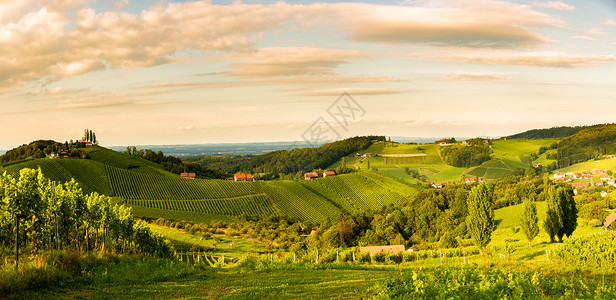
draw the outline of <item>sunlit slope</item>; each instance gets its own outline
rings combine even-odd
[[[426,176],[428,180],[437,182],[461,180],[466,177],[484,177],[488,179],[493,179],[512,174],[515,169],[520,168],[524,169],[529,167],[531,163],[531,153],[535,153],[543,146],[548,146],[557,141],[552,139],[534,140],[497,140],[492,143],[492,159],[479,166],[468,168],[460,168],[447,165],[438,154],[440,147],[448,147],[435,144],[414,145],[391,143],[378,143],[371,146],[362,153],[370,153],[377,154],[377,157],[357,157],[350,155],[346,157],[347,166],[352,166],[363,170],[368,168],[368,161],[371,169],[377,169],[381,173],[413,183],[418,181],[412,177],[414,171],[421,175]],[[550,163],[553,161],[547,160],[543,154],[535,163]],[[328,167],[333,170],[340,165],[341,160]]]

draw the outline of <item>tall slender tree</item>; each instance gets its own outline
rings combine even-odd
[[[546,218],[544,221],[544,227],[550,237],[551,242],[554,242],[556,236],[561,243],[564,236],[570,237],[577,227],[577,209],[571,188],[567,188],[560,186],[554,186],[550,188],[548,193]]]
[[[527,238],[529,247],[531,247],[531,243],[534,238],[538,235],[539,231],[537,212],[535,201],[535,194],[530,194],[530,196],[525,198],[523,202],[523,208],[524,210],[521,222],[521,226],[524,233]]]
[[[493,202],[493,195],[491,190],[484,184],[480,184],[471,190],[467,199],[468,212],[468,216],[466,220],[468,231],[478,247],[484,248],[491,241],[491,235],[495,228]]]

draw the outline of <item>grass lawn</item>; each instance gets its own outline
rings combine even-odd
[[[149,224],[152,231],[168,239],[176,241],[180,243],[185,243],[189,245],[206,246],[210,246],[216,244],[217,250],[211,253],[213,255],[221,255],[226,257],[239,258],[249,253],[249,252],[260,253],[265,250],[264,244],[254,241],[248,241],[243,239],[224,236],[225,235],[213,235],[207,239],[203,238],[200,234],[191,234],[179,229],[171,228],[154,224]],[[213,237],[218,237],[222,239],[219,243]]]

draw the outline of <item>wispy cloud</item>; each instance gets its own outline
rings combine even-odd
[[[597,41],[597,39],[589,36],[573,36],[570,38],[576,39],[590,41]]]
[[[376,95],[397,94],[407,92],[407,90],[403,89],[377,88],[339,88],[337,89],[313,90],[302,93],[299,95],[306,96],[338,96],[345,92],[347,92],[352,95]]]
[[[449,73],[441,75],[441,78],[448,80],[455,80],[478,81],[495,81],[510,80],[511,78],[510,76],[502,74],[490,73]]]
[[[547,2],[534,2],[532,5],[536,7],[553,9],[556,10],[567,11],[571,11],[576,10],[576,6],[570,5],[560,1],[549,1]]]
[[[590,54],[572,54],[547,51],[541,52],[503,51],[468,51],[464,52],[462,48],[460,51],[454,52],[419,54],[414,54],[411,56],[418,57],[429,58],[451,63],[477,64],[496,65],[517,65],[558,68],[579,68],[600,66],[608,63],[616,61],[616,56],[612,55]]]

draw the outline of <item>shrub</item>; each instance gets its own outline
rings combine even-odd
[[[371,263],[371,256],[369,252],[363,252],[365,253],[360,253],[357,258],[357,260],[361,263]]]
[[[373,257],[374,261],[380,263],[384,263],[387,261],[388,253],[384,252],[385,251],[381,251],[374,253]]]
[[[598,227],[603,226],[603,222],[599,221],[601,220],[595,219],[593,219],[588,222],[588,224],[589,226],[594,227]]]

